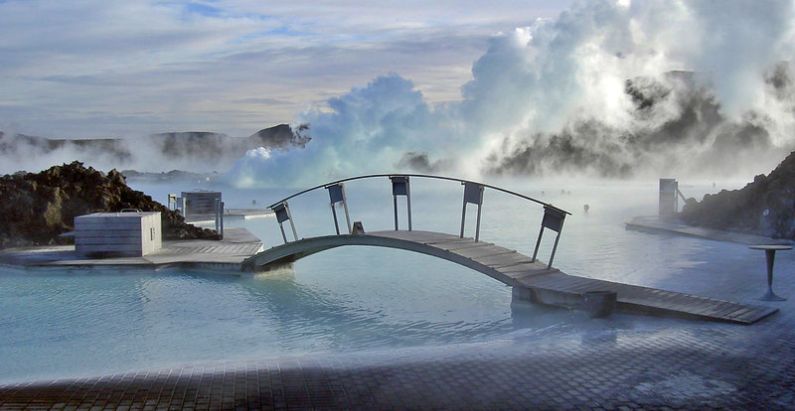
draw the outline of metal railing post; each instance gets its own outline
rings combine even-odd
[[[464,238],[465,219],[466,213],[466,207],[467,203],[466,198],[464,198],[463,203],[462,210],[462,214],[460,230],[460,238]]]
[[[547,267],[548,269],[552,267],[553,262],[556,252],[562,229],[561,227],[561,231],[558,231],[553,247],[549,262]]]
[[[397,200],[397,196],[393,194],[393,200],[394,220],[394,228],[397,232],[399,228],[398,219]]]
[[[294,238],[296,241],[298,240],[297,233],[292,217],[290,217],[290,224],[294,237]]]
[[[410,178],[406,177],[406,194],[408,225],[408,231],[412,231],[412,222],[411,201],[411,197],[409,179]]]
[[[462,212],[462,217],[460,234],[460,238],[464,238],[464,233],[466,214],[466,207],[468,203],[474,204],[478,207],[476,224],[475,241],[479,241],[479,233],[481,217],[481,208],[483,200],[483,195],[485,186],[481,184],[468,182],[462,182],[464,189]]]
[[[352,233],[352,228],[346,198],[344,187],[345,186],[341,183],[325,186],[329,193],[330,203],[336,231],[337,235],[340,235],[336,210],[336,205],[341,202],[345,213],[348,230],[348,234]]]
[[[477,206],[478,207],[477,212],[476,227],[475,238],[475,242],[479,242],[479,234],[481,219],[481,209],[482,203]]]
[[[536,261],[539,248],[544,230],[549,229],[557,232],[557,234],[547,268],[551,268],[556,252],[562,230],[563,225],[565,221],[566,212],[549,205],[544,206],[544,215],[542,219],[541,227],[539,233],[532,258],[532,262]]]
[[[410,184],[408,176],[389,176],[392,183],[393,206],[394,218],[394,223],[395,231],[399,230],[398,206],[398,202],[397,200],[398,196],[406,196],[407,211],[408,231],[412,230],[411,208],[410,193]]]
[[[220,229],[219,215],[220,203],[220,199],[216,198],[214,200],[214,221],[215,229],[216,233],[219,233]]]
[[[535,245],[534,254],[533,252],[532,262],[535,262],[537,258],[537,255],[540,245],[544,229],[543,224],[540,229],[538,237]]]
[[[297,232],[290,212],[289,207],[286,201],[284,202],[278,203],[270,207],[275,214],[277,222],[279,226],[285,244],[288,242],[283,225],[284,221],[289,221],[292,231],[294,237],[294,241],[298,240]]]
[[[220,204],[220,233],[222,240],[224,236],[224,223],[225,205],[223,201],[221,201]]]
[[[352,234],[352,227],[350,219],[349,212],[346,199],[345,198],[344,191],[343,193],[343,197],[344,199],[342,203],[345,214],[347,224],[348,228],[348,234]]]
[[[338,224],[338,220],[336,212],[336,205],[334,203],[330,204],[330,205],[333,217],[335,228],[336,234],[340,236],[340,232]]]

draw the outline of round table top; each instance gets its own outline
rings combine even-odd
[[[793,248],[791,245],[777,244],[762,244],[758,245],[753,245],[748,247],[752,249],[763,250],[790,250]]]

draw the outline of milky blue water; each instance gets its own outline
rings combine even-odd
[[[292,269],[253,276],[171,269],[156,270],[82,269],[22,269],[0,266],[0,383],[61,377],[105,374],[205,362],[241,360],[321,352],[341,352],[486,341],[507,338],[550,326],[588,321],[580,315],[562,310],[537,308],[511,310],[511,289],[486,276],[448,262],[406,251],[352,246],[328,251],[297,262]],[[634,216],[656,213],[657,182],[580,182],[546,183],[510,181],[509,187],[573,211],[566,223],[555,264],[568,273],[713,295],[719,292],[709,284],[727,270],[747,270],[763,277],[761,257],[743,246],[624,230],[624,222]],[[481,238],[530,254],[541,217],[541,208],[500,193],[486,191]],[[456,233],[460,224],[461,187],[451,183],[417,181],[412,183],[414,228]],[[392,202],[387,182],[351,183],[347,191],[352,219],[363,222],[367,231],[392,228]],[[325,190],[290,203],[300,237],[333,233],[333,227]],[[228,208],[263,206],[287,194],[291,190],[224,189],[224,198]],[[227,221],[227,226],[246,227],[270,246],[282,242],[273,218]],[[188,184],[164,186],[132,182],[134,186],[164,202],[168,192],[214,187]],[[722,186],[682,186],[686,194],[699,196]],[[553,236],[549,234],[542,248],[542,258],[546,258]],[[469,209],[468,235],[474,226],[475,208]],[[751,299],[762,290],[749,290],[738,299]],[[778,263],[792,268],[793,260],[784,255]],[[591,205],[588,214],[583,212],[584,203]]]

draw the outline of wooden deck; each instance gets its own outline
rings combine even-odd
[[[742,304],[686,294],[565,274],[554,267],[550,269],[543,263],[515,251],[486,242],[476,242],[471,238],[460,238],[454,235],[423,231],[401,231],[372,232],[362,235],[336,235],[308,238],[274,247],[249,258],[243,264],[243,268],[250,271],[265,270],[328,249],[349,245],[379,246],[409,250],[439,257],[474,269],[529,295],[538,302],[556,305],[576,305],[586,291],[616,291],[619,309],[657,314],[679,315],[745,324],[751,324],[779,310],[775,308]]]
[[[4,250],[0,254],[0,263],[29,266],[101,267],[106,266],[145,267],[154,268],[164,266],[184,266],[221,269],[233,271],[239,271],[244,260],[262,250],[262,241],[243,228],[231,228],[225,230],[224,240],[203,240],[164,241],[160,250],[142,257],[125,257],[88,259],[77,253],[74,246],[33,247]]]

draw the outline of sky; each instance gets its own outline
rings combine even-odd
[[[159,1],[0,1],[0,131],[58,138],[124,137],[130,153],[129,160],[98,156],[80,149],[62,149],[40,157],[37,147],[26,147],[3,159],[5,169],[26,169],[77,159],[104,168],[119,167],[161,172],[176,168],[207,172],[207,161],[186,154],[178,163],[163,156],[146,135],[172,131],[210,131],[243,137],[278,123],[309,124],[309,143],[302,149],[253,148],[247,153],[231,151],[227,161],[209,165],[236,185],[314,185],[320,179],[342,178],[364,173],[416,172],[439,173],[468,177],[578,175],[616,178],[682,176],[747,178],[774,168],[795,146],[795,0],[652,0],[361,2],[220,0],[197,2]],[[34,153],[37,163],[18,153]]]
[[[133,137],[157,132],[199,130],[246,136],[271,125],[293,122],[301,111],[381,75],[395,73],[411,80],[429,102],[436,103],[461,99],[461,86],[471,78],[472,62],[485,51],[490,37],[539,20],[555,18],[571,2],[554,0],[508,1],[300,1],[279,2],[236,0],[200,1],[9,1],[0,1],[0,130],[56,138]]]

